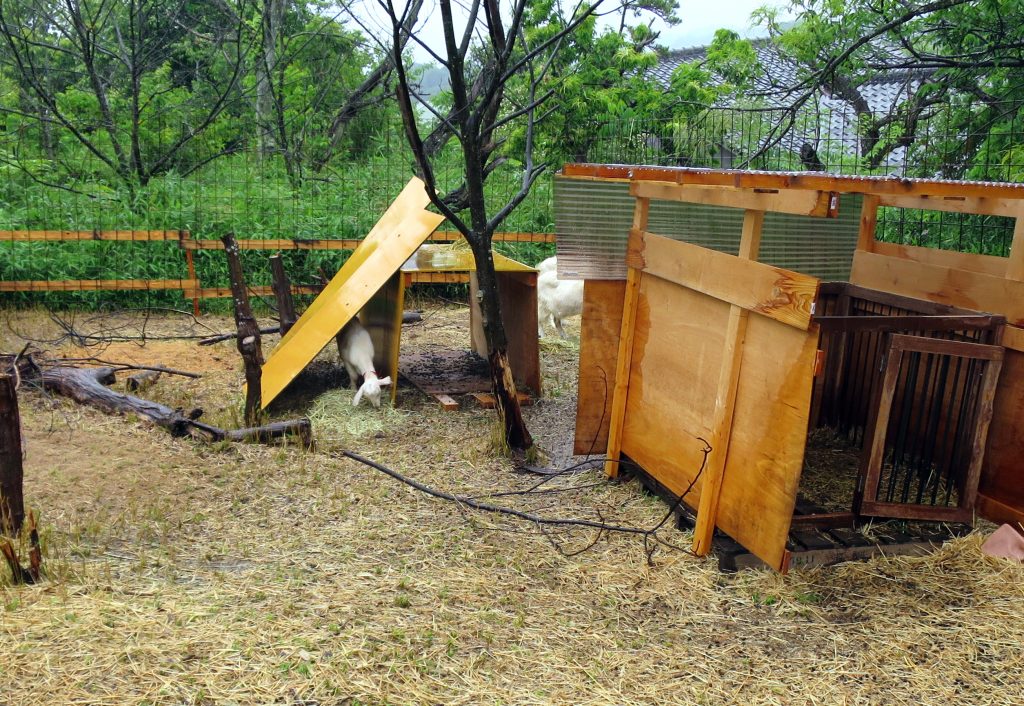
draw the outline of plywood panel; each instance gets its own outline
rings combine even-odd
[[[875,241],[873,248],[874,253],[922,263],[964,270],[1001,277],[1005,275],[1008,262],[1007,258],[995,256],[961,252],[916,246],[882,242]]]
[[[640,286],[628,396],[625,413],[622,450],[676,495],[682,494],[698,472],[704,455],[702,438],[710,440],[715,406],[715,394],[722,362],[725,331],[730,309],[729,304],[652,276],[644,276]],[[700,480],[684,501],[692,508],[698,508],[701,486]]]
[[[629,264],[642,267],[644,272],[708,294],[747,310],[806,330],[810,324],[812,304],[815,300],[819,281],[813,277],[752,261],[746,260],[688,243],[676,241],[649,233],[642,233],[642,246],[638,255],[641,261]]]
[[[850,281],[862,286],[980,311],[1005,315],[1010,323],[1024,326],[1024,283],[986,274],[930,264],[920,263],[857,250]]]
[[[801,472],[808,425],[817,339],[816,330],[804,332],[752,314],[749,320],[729,453],[719,505],[717,523],[719,527],[771,566],[784,571],[787,558],[785,546]]]
[[[579,373],[574,454],[599,453],[606,448],[611,407],[625,287],[625,281],[605,281],[587,280],[585,284],[580,338]]]
[[[499,301],[507,339],[509,362],[516,385],[527,388],[537,395],[541,394],[540,366],[537,327],[536,273],[529,267],[527,271],[506,270],[496,272],[499,292]],[[470,272],[470,344],[474,352],[486,360],[488,356],[488,349],[482,323],[477,282],[475,272]]]
[[[979,487],[979,507],[985,516],[994,521],[1024,521],[1024,455],[1024,353],[1007,349],[1003,363],[1003,368],[993,407],[993,419],[990,425],[985,462]]]

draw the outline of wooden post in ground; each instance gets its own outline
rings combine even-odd
[[[238,331],[237,347],[243,359],[245,368],[246,390],[245,409],[244,416],[246,424],[255,427],[258,423],[260,409],[261,379],[263,360],[259,327],[251,309],[239,254],[238,244],[233,234],[229,233],[222,237],[228,262],[236,325]]]
[[[291,291],[291,285],[283,264],[280,253],[269,257],[273,281],[273,289],[277,302],[280,325],[280,333],[283,338],[298,319]]]
[[[0,533],[15,535],[20,531],[25,516],[23,494],[23,456],[21,440],[21,430],[14,377],[7,375],[0,375]]]

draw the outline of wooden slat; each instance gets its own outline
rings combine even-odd
[[[434,397],[441,405],[445,411],[459,411],[459,403],[452,397],[446,394],[435,394]]]
[[[949,316],[927,316],[909,315],[891,316],[815,316],[813,320],[823,332],[840,331],[899,331],[906,330],[929,331],[950,331],[988,329],[1000,325],[1004,317],[987,315]]]
[[[1001,342],[1004,348],[1024,352],[1024,329],[1014,326],[1007,325],[1004,329],[1003,334],[1003,338]]]
[[[622,445],[622,437],[628,394],[633,348],[633,340],[642,274],[640,270],[630,267],[627,271],[627,275],[614,380],[614,385],[605,464],[605,474],[610,477],[617,477],[619,470],[619,462]],[[634,233],[642,232],[647,225],[650,204],[649,199],[641,197],[635,200],[633,223]]]
[[[1001,361],[1004,355],[1002,347],[968,342],[929,338],[899,334],[892,334],[890,341],[891,350],[911,351],[929,354],[952,355],[994,361]]]
[[[877,211],[880,197],[872,195],[863,196],[860,222],[858,236],[858,243],[857,248],[862,250],[871,251],[875,251],[875,235],[877,223]]]
[[[642,255],[644,272],[709,295],[745,309],[807,331],[811,321],[811,309],[817,295],[819,280],[810,276],[752,261],[748,261],[692,244],[673,240],[649,233],[642,233]]]
[[[1024,283],[984,274],[917,262],[861,251],[856,251],[850,280],[862,286],[980,311],[1004,315],[1011,324],[1024,325]]]
[[[940,196],[892,194],[880,195],[880,206],[911,209],[1009,217],[1014,217],[1020,203],[1018,199],[1009,198],[969,197],[955,195]]]
[[[356,239],[250,239],[238,239],[239,249],[244,250],[353,250],[363,241]],[[197,239],[199,240],[182,240],[181,247],[186,250],[224,250],[223,243],[219,240],[213,240]]]
[[[363,240],[357,239],[250,239],[238,240],[240,250],[354,250]],[[499,232],[494,234],[493,240],[497,242],[554,243],[556,237],[554,233]],[[182,248],[188,250],[224,250],[221,241],[212,239],[198,239],[196,240],[182,240]],[[453,242],[462,240],[462,234],[455,232],[435,232],[428,240],[432,242]]]
[[[411,274],[411,282],[418,284],[464,284],[470,282],[470,277],[469,273],[463,272],[415,272]]]
[[[1006,277],[1013,280],[1018,281],[1024,280],[1024,206],[1018,206],[1013,239],[1011,243],[1009,261],[1006,272]]]
[[[773,190],[765,191],[684,185],[669,183],[645,182],[633,182],[630,186],[630,193],[635,197],[686,202],[691,203],[820,217],[834,215],[832,195],[828,192],[820,191]]]
[[[732,303],[729,315],[715,401],[715,410],[712,425],[711,451],[708,457],[694,532],[693,549],[697,555],[704,556],[710,552],[716,524],[718,505],[729,449],[736,398],[740,377],[744,343],[749,314],[748,310]],[[758,257],[765,212],[749,210],[745,212],[739,249],[739,259],[744,260],[754,260]]]
[[[196,296],[201,299],[220,298],[229,298],[233,296],[230,287],[200,287],[196,292]],[[301,285],[293,284],[291,287],[293,294],[299,294],[308,295],[317,294],[323,289],[323,285]],[[251,296],[264,296],[269,297],[274,295],[273,287],[270,285],[251,285],[246,288]]]
[[[678,167],[655,167],[628,165],[587,164],[570,163],[563,166],[560,175],[567,177],[586,177],[604,180],[629,180],[695,184],[744,188],[762,188],[837,191],[842,193],[928,195],[936,197],[995,198],[1024,199],[1024,184],[1019,184],[883,177],[844,176],[798,172],[755,172],[749,171]]]
[[[190,237],[189,231],[169,230],[0,230],[0,241],[14,241],[18,242],[39,241],[55,242],[66,241],[176,241]]]
[[[876,241],[873,248],[873,252],[883,255],[900,258],[917,262],[987,274],[994,276],[1002,277],[1006,275],[1008,259],[1003,257],[970,253],[963,253],[954,251]]]
[[[154,280],[58,280],[52,281],[42,280],[0,281],[0,291],[7,292],[60,292],[83,291],[128,291],[151,290],[181,290],[191,294],[199,285],[198,280],[178,279]]]

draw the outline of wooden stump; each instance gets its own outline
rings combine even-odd
[[[269,257],[273,280],[273,289],[277,302],[280,326],[280,332],[282,337],[287,334],[289,329],[293,326],[297,319],[290,281],[284,268],[280,253]]]
[[[239,253],[239,247],[233,234],[229,233],[222,237],[228,262],[236,325],[238,331],[237,348],[244,361],[246,384],[246,393],[244,417],[246,424],[254,426],[258,423],[260,414],[261,370],[264,361],[261,348],[260,331],[250,305]]]
[[[25,517],[23,493],[23,452],[21,440],[21,429],[15,382],[15,378],[8,375],[0,375],[0,532],[15,536],[20,530]]]

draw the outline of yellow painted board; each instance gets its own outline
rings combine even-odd
[[[280,343],[280,348],[299,335],[310,321],[315,320],[320,309],[324,307],[326,302],[336,299],[343,285],[349,278],[372,254],[382,239],[394,236],[396,229],[406,217],[421,213],[432,216],[437,224],[443,222],[443,217],[423,211],[429,200],[422,181],[414,176],[350,256],[318,297],[314,300]],[[413,239],[406,236],[403,249],[408,248],[403,261],[430,236],[428,232],[424,238]],[[412,240],[417,241],[410,246]]]
[[[263,367],[261,403],[265,408],[312,360],[389,279],[444,220],[443,216],[425,211],[426,195],[419,180],[414,178],[370,233],[275,349]]]

